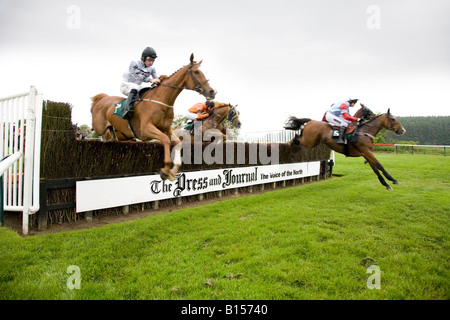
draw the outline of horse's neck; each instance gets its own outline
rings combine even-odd
[[[364,132],[365,133],[371,134],[372,136],[376,136],[381,129],[384,128],[382,124],[383,123],[385,119],[385,115],[382,115],[368,122],[361,126],[360,131]]]
[[[158,85],[158,91],[155,92],[155,99],[158,98],[163,102],[169,105],[173,105],[176,99],[183,89],[187,80],[187,67],[184,67],[179,70],[163,81],[165,85]]]
[[[221,114],[220,112],[216,113],[214,112],[212,117],[210,117],[208,118],[212,120],[210,120],[214,125],[216,127],[221,123],[223,122],[225,118],[228,113],[224,111],[220,110],[219,111],[223,112]],[[223,107],[219,109],[224,109]]]

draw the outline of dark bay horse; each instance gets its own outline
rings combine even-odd
[[[222,136],[222,141],[226,141],[227,137],[226,132],[227,127],[222,123],[226,119],[232,122],[237,128],[241,128],[241,123],[239,119],[239,113],[236,108],[238,105],[234,106],[228,103],[215,102],[215,105],[212,109],[212,114],[201,122],[201,126],[198,126],[200,122],[196,120],[195,128],[201,128],[201,132],[197,132],[197,129],[193,129],[195,133],[190,135],[191,141],[195,141],[194,140],[194,134],[196,134],[201,137],[202,141],[211,141],[211,138],[214,137]],[[182,130],[182,125],[176,129],[176,133],[179,137]]]
[[[161,84],[151,90],[140,93],[140,99],[133,109],[133,115],[129,121],[113,114],[116,104],[125,98],[101,93],[93,97],[91,110],[92,116],[92,126],[99,136],[103,136],[111,126],[116,130],[109,130],[114,140],[124,140],[132,138],[136,138],[142,141],[159,140],[164,146],[164,166],[161,170],[160,175],[163,180],[168,179],[173,181],[178,173],[178,169],[181,165],[181,141],[173,132],[171,126],[174,116],[173,106],[176,99],[183,89],[195,90],[207,99],[214,99],[216,91],[212,89],[200,68],[201,62],[195,62],[192,54],[188,65],[181,68],[170,76],[162,79]],[[173,164],[171,157],[170,146],[171,140],[175,142],[175,151]]]
[[[325,144],[333,150],[351,157],[357,157],[361,156],[365,158],[377,176],[381,184],[385,186],[387,190],[393,190],[386,182],[378,170],[381,170],[385,177],[395,184],[399,184],[383,167],[374,156],[373,151],[373,140],[377,133],[383,128],[394,132],[399,135],[403,134],[407,131],[391,113],[389,108],[386,114],[382,114],[360,125],[358,132],[358,140],[353,143],[349,142],[347,145],[337,144],[336,140],[332,138],[332,126],[326,122],[313,120],[306,118],[301,118],[290,117],[286,122],[285,129],[292,130],[297,130],[301,129],[301,134],[294,137],[291,144],[300,144],[311,148],[316,146],[321,143]]]

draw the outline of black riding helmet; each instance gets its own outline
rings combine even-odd
[[[213,108],[215,106],[215,102],[211,100],[207,100],[209,101],[206,101],[205,105],[210,108]]]
[[[355,103],[356,104],[359,99],[349,99],[348,102],[351,103]]]
[[[142,61],[149,60],[153,60],[157,58],[157,56],[156,52],[153,48],[149,47],[146,47],[142,53],[142,58],[141,56]]]

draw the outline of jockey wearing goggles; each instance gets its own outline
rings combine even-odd
[[[130,116],[129,112],[131,108],[132,101],[138,97],[139,90],[147,86],[148,83],[155,84],[159,84],[160,80],[153,65],[155,60],[157,57],[156,51],[152,47],[148,47],[143,50],[140,60],[130,62],[130,64],[127,72],[123,74],[123,81],[120,88],[121,92],[128,97],[126,103],[124,113],[124,118],[129,118]]]

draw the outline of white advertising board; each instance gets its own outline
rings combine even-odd
[[[210,170],[187,172],[181,172],[175,181],[161,180],[160,175],[152,175],[118,178],[80,181],[76,182],[76,212],[82,212],[103,209],[172,198],[188,196],[204,193],[281,181],[320,175],[320,161],[310,162],[233,168],[226,168]]]

